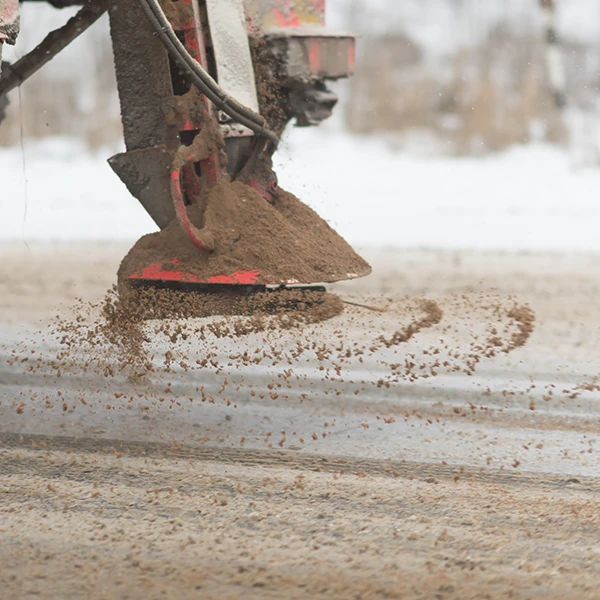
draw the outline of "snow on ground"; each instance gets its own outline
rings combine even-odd
[[[112,153],[90,155],[79,141],[67,139],[48,139],[39,143],[26,142],[25,147],[0,148],[0,238],[30,240],[133,239],[156,229],[151,219],[112,171],[106,160]]]
[[[294,130],[282,147],[276,162],[280,183],[301,197],[333,225],[349,242],[359,245],[524,251],[575,251],[600,252],[600,169],[573,167],[566,152],[553,147],[538,145],[516,147],[505,153],[478,158],[422,157],[413,153],[394,151],[384,141],[350,136],[331,128],[316,130]],[[78,143],[60,138],[39,143],[28,142],[24,149],[25,166],[21,148],[0,148],[2,187],[0,191],[0,239],[34,240],[133,239],[156,229],[153,223],[105,162],[111,152],[90,156]]]

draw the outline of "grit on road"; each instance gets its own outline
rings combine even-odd
[[[99,244],[23,246],[3,244],[0,271],[0,587],[4,598],[391,598],[530,598],[596,597],[600,576],[599,557],[600,488],[597,447],[600,394],[597,387],[600,308],[597,303],[600,257],[419,251],[365,250],[375,275],[332,288],[346,300],[362,304],[411,307],[412,298],[432,299],[445,311],[441,323],[417,334],[401,351],[413,354],[436,345],[443,336],[452,347],[467,347],[494,316],[489,307],[498,302],[528,304],[536,315],[535,330],[524,346],[480,361],[471,375],[458,371],[386,386],[366,385],[356,394],[354,384],[324,378],[316,363],[298,365],[303,385],[274,400],[267,394],[249,395],[279,376],[276,369],[259,365],[243,372],[244,384],[227,390],[235,404],[190,402],[179,407],[120,405],[101,377],[64,373],[59,384],[64,395],[85,392],[88,404],[73,409],[49,408],[41,400],[57,382],[14,361],[14,349],[32,348],[50,356],[59,350],[58,340],[48,333],[47,323],[79,298],[98,301],[113,282],[123,247]],[[393,327],[395,312],[377,313],[349,305],[342,315],[314,329],[320,340],[335,344],[339,330],[352,339]],[[203,386],[219,398],[223,377],[203,372],[180,373],[172,389]],[[349,364],[352,380],[374,382],[382,377],[382,367],[375,359]],[[222,341],[218,351],[226,358],[236,340]],[[116,410],[98,410],[110,395]],[[132,382],[115,381],[124,394]]]

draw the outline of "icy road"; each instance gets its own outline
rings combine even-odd
[[[366,250],[376,270],[371,278],[335,287],[334,291],[350,301],[372,305],[389,303],[406,317],[414,298],[430,298],[444,310],[442,322],[419,333],[396,353],[434,360],[422,351],[440,346],[463,351],[495,317],[489,306],[528,304],[536,315],[535,330],[524,346],[480,361],[471,375],[436,367],[435,376],[377,386],[388,370],[375,355],[347,364],[339,377],[323,375],[316,360],[291,365],[299,377],[273,397],[268,391],[284,367],[261,364],[242,370],[176,372],[170,375],[172,394],[186,402],[150,402],[168,382],[155,377],[147,395],[132,403],[124,400],[136,382],[64,372],[58,380],[13,358],[27,350],[53,357],[60,345],[46,325],[56,312],[65,313],[75,297],[97,301],[112,282],[124,246],[96,244],[30,245],[4,243],[1,270],[0,439],[0,583],[4,597],[329,598],[437,597],[441,598],[594,597],[600,577],[598,536],[600,517],[598,450],[598,335],[600,312],[597,302],[600,260],[593,256]],[[314,329],[313,335],[324,343],[338,344],[340,332],[355,341],[393,329],[396,312],[376,313],[350,305],[342,315]],[[241,341],[219,341],[219,359],[223,363]],[[201,386],[216,402],[201,402],[193,390]],[[60,390],[67,403],[46,404]]]

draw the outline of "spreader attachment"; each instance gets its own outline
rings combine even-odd
[[[162,230],[141,238],[124,259],[119,271],[119,286],[155,286],[202,292],[227,286],[247,286],[250,291],[282,286],[320,284],[368,275],[370,267],[311,209],[279,187],[270,160],[285,126],[293,119],[300,126],[314,125],[330,115],[337,98],[325,88],[326,80],[350,76],[354,63],[354,37],[334,34],[324,30],[324,0],[278,0],[270,4],[247,0],[115,0],[111,7],[111,30],[127,152],[111,158],[110,164]]]

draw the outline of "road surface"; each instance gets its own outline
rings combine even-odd
[[[48,366],[64,348],[49,324],[55,314],[65,315],[77,297],[97,302],[112,282],[123,247],[100,244],[37,246],[3,244],[0,271],[0,585],[4,598],[483,598],[595,598],[600,580],[598,434],[600,393],[597,386],[600,307],[597,303],[600,259],[592,256],[516,255],[379,250],[364,251],[376,270],[369,279],[336,285],[334,291],[352,303],[386,308],[384,313],[348,304],[343,314],[327,322],[290,331],[225,338],[191,338],[176,346],[186,361],[212,353],[216,368],[160,368],[169,340],[151,331],[149,344],[159,369],[143,381],[118,373],[108,377],[94,367],[120,358],[103,352],[84,373],[87,349],[70,350],[68,365],[57,370]],[[419,321],[424,297],[442,309],[441,321],[416,333],[409,341],[389,348],[373,342]],[[508,316],[513,307],[528,305],[535,314],[535,329],[522,347],[508,347],[517,326]],[[492,332],[509,351],[486,357],[485,344]],[[262,359],[252,363],[231,357],[260,350]],[[347,348],[365,349],[343,361]],[[32,356],[43,358],[34,370]]]

